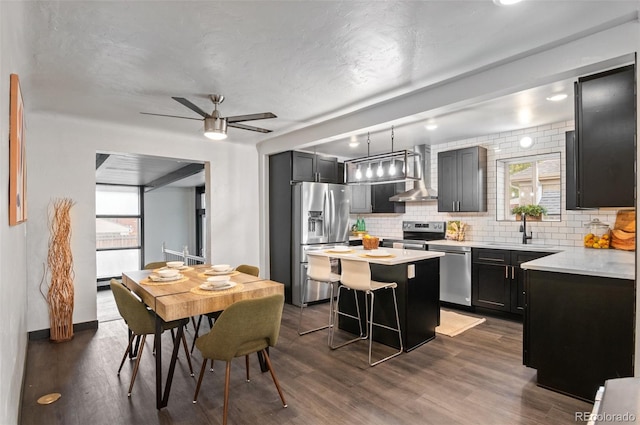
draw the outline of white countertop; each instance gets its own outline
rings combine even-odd
[[[569,247],[564,247],[552,245],[530,244],[524,244],[500,242],[463,241],[459,242],[450,240],[436,240],[432,241],[427,241],[427,245],[452,246],[464,246],[474,248],[481,248],[511,250],[533,251],[544,252],[561,252],[561,251],[575,248]]]
[[[451,246],[464,246],[474,248],[481,248],[515,250],[546,252],[552,252],[553,254],[521,264],[522,269],[595,276],[635,280],[635,252],[612,249],[593,249],[581,247],[576,247],[530,244],[515,244],[497,242],[437,240],[428,242],[429,245]]]
[[[561,252],[521,264],[521,268],[529,270],[535,270],[584,275],[635,280],[635,252],[624,251],[613,249],[595,249],[571,247],[565,251]]]
[[[387,257],[375,257],[366,255],[368,251],[364,250],[360,245],[356,247],[351,247],[350,251],[345,253],[333,252],[330,250],[323,250],[307,251],[307,255],[317,255],[335,258],[342,258],[362,260],[373,264],[390,265],[394,265],[415,262],[422,260],[437,258],[445,255],[444,253],[432,251],[408,250],[388,248],[384,248],[377,251],[384,251],[391,255]]]

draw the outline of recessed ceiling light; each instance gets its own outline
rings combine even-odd
[[[556,94],[546,98],[546,100],[555,102],[563,100],[567,98],[568,96],[567,94],[563,93],[560,93]]]
[[[522,148],[528,148],[532,146],[533,145],[533,141],[531,137],[526,136],[521,139],[520,139],[519,143]]]
[[[358,146],[359,146],[360,143],[357,141],[353,141],[349,142],[349,147],[354,148]]]
[[[431,124],[424,125],[426,129],[432,131],[438,128],[438,125],[434,123],[431,123]]]
[[[523,0],[493,0],[494,4],[495,4],[499,6],[508,5],[512,5],[518,3]]]

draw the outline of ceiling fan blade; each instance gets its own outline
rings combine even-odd
[[[140,112],[142,114],[155,116],[168,117],[177,118],[194,120],[201,121],[203,120],[200,118],[185,117],[179,116],[169,115],[152,113]]]
[[[263,133],[267,133],[272,132],[272,130],[251,126],[246,125],[237,123],[227,123],[227,126],[241,129],[254,131]]]
[[[234,116],[226,117],[227,122],[232,123],[244,121],[257,120],[273,118],[277,118],[277,116],[270,112],[265,112],[267,113],[262,113],[243,115]]]
[[[193,111],[206,118],[210,116],[199,107],[188,100],[184,98],[178,97],[173,97],[171,98],[180,103]]]

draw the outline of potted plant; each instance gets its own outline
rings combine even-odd
[[[520,222],[522,214],[525,214],[529,218],[536,220],[540,220],[542,215],[544,215],[547,213],[547,209],[543,206],[539,205],[530,204],[514,207],[511,211],[511,213],[516,215],[516,220]]]

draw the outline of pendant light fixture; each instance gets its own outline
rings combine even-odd
[[[420,180],[419,176],[420,164],[420,157],[416,152],[406,150],[394,151],[394,128],[392,125],[391,132],[391,152],[370,156],[370,133],[367,134],[367,156],[351,160],[345,161],[345,182],[348,184],[369,184],[369,185],[409,181],[416,181]],[[366,167],[364,177],[360,167]],[[377,168],[374,174],[372,167]]]

